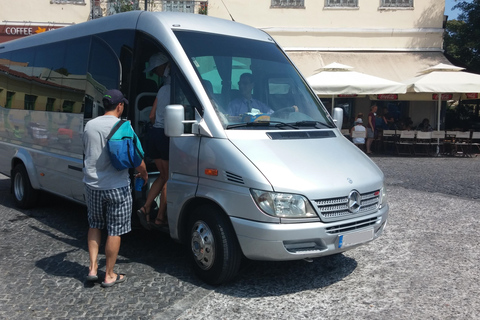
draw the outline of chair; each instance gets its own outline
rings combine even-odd
[[[356,143],[354,142],[354,144],[358,147],[363,150],[365,149],[365,145],[366,131],[357,131],[353,130],[352,133],[352,140],[354,141],[354,139],[359,138],[363,138],[364,140],[364,142],[362,143]]]
[[[431,137],[432,144],[430,145],[434,146],[435,150],[434,149],[435,154],[439,155],[443,153],[444,153],[444,149],[445,131],[435,131],[431,132],[432,136]]]
[[[458,155],[466,157],[470,156],[469,150],[470,144],[470,139],[471,133],[472,132],[469,131],[465,132],[458,132],[456,133],[454,146],[455,146],[455,151],[454,155]]]
[[[476,148],[477,149],[474,151],[478,151],[480,154],[480,132],[472,132],[471,140],[470,141],[470,145],[471,151]],[[472,151],[471,154],[473,153]]]
[[[404,131],[400,131],[399,141],[396,143],[396,147],[397,153],[399,155],[405,154],[403,155],[410,155],[414,154],[414,148],[415,136],[416,132],[414,131],[402,130]]]
[[[417,156],[417,154],[431,155],[430,150],[431,152],[432,132],[424,132],[420,131],[416,133],[416,138],[414,146],[414,152]]]
[[[394,147],[397,140],[398,136],[395,130],[383,130],[382,142],[384,151],[386,152],[390,149],[387,147],[391,146],[391,148],[393,154]]]
[[[444,147],[444,153],[448,155],[454,155],[455,153],[455,146],[454,148],[456,133],[457,135],[457,131],[447,131],[445,132]]]

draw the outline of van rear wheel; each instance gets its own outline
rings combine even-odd
[[[33,188],[30,181],[26,168],[23,164],[17,164],[12,171],[11,181],[12,187],[12,191],[14,195],[14,199],[17,206],[23,209],[27,209],[32,207],[36,204],[38,197],[38,191]]]
[[[190,253],[192,264],[196,274],[205,282],[212,285],[218,285],[227,282],[235,277],[239,270],[242,258],[242,254],[236,237],[233,229],[225,214],[216,207],[212,205],[202,205],[195,210],[189,222],[190,246]]]

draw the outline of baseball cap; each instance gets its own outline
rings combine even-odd
[[[116,89],[111,89],[106,91],[102,99],[104,101],[104,105],[106,101],[109,105],[117,105],[117,104],[122,102],[128,105],[128,101],[120,91]]]
[[[152,55],[149,60],[149,66],[143,71],[147,73],[152,71],[153,70],[157,67],[166,63],[169,61],[168,57],[162,53],[157,53],[153,55]]]
[[[357,118],[357,120],[355,122],[359,124],[362,124],[363,122],[364,121],[360,118]]]

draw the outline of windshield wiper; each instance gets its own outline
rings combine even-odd
[[[258,121],[254,122],[240,123],[237,124],[227,125],[226,129],[238,128],[245,127],[269,127],[272,125],[275,127],[279,128],[284,127],[289,127],[294,129],[298,129],[297,127],[292,124],[276,121]]]
[[[321,127],[330,128],[331,128],[331,126],[325,123],[318,121],[299,121],[294,123],[295,126],[306,127],[314,127],[320,129]]]

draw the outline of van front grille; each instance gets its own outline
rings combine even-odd
[[[326,228],[328,234],[337,234],[364,228],[370,226],[375,225],[380,219],[381,218],[375,217],[367,219],[350,223],[342,224],[329,227]]]
[[[361,194],[360,201],[360,207],[356,210],[352,212],[348,206],[348,196],[337,198],[324,199],[318,200],[314,200],[316,204],[321,216],[327,220],[334,219],[340,219],[354,215],[362,215],[376,212],[378,208],[380,191],[378,190],[372,192]]]

